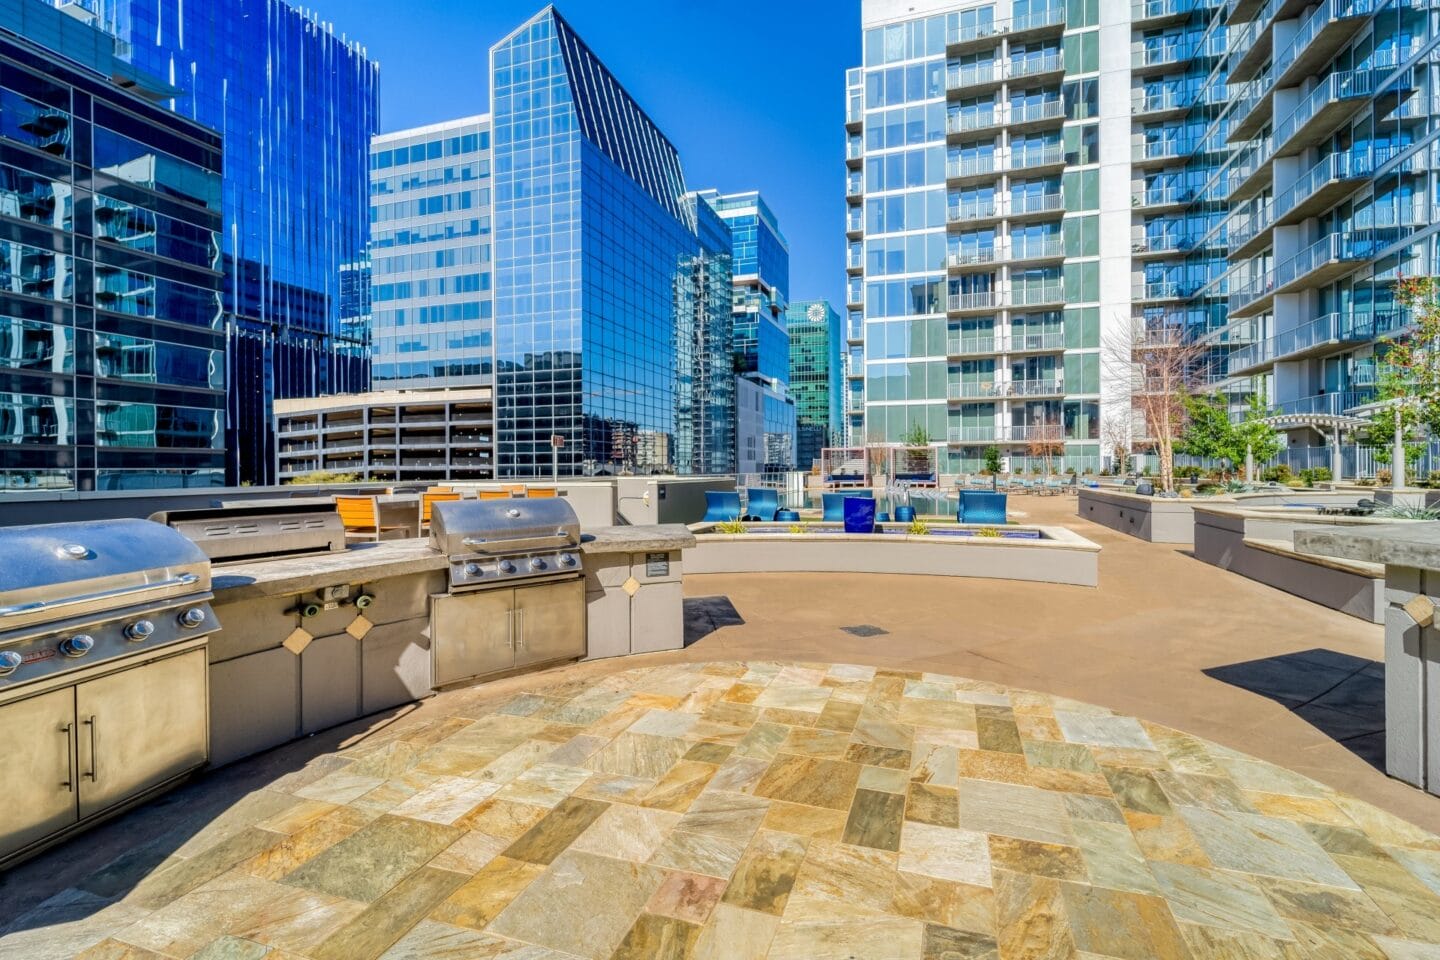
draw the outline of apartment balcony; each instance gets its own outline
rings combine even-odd
[[[1347,347],[1370,342],[1398,331],[1406,325],[1405,314],[1399,311],[1376,313],[1366,311],[1361,313],[1333,313],[1305,323],[1296,328],[1265,339],[1229,354],[1227,372],[1229,376],[1249,375],[1266,370],[1278,362],[1301,360],[1326,355]]]
[[[847,133],[857,134],[863,132],[863,110],[858,106],[859,100],[851,98],[851,106],[847,108],[845,124]]]
[[[1236,161],[1226,173],[1226,187],[1229,203],[1233,206],[1260,193],[1273,179],[1273,158],[1272,139],[1250,141],[1250,145],[1240,150]]]
[[[993,356],[1000,352],[998,348],[998,341],[992,336],[963,336],[949,338],[947,344],[947,356],[954,357],[977,356]]]
[[[1324,414],[1336,416],[1342,415],[1355,408],[1373,402],[1376,398],[1376,390],[1372,387],[1359,389],[1322,393],[1316,395],[1279,402],[1275,407],[1275,414]]]
[[[1044,305],[1061,305],[1065,302],[1063,284],[1059,280],[1047,283],[1033,283],[1013,286],[1007,298],[1007,304],[1012,307],[1028,307]]]
[[[865,151],[864,150],[863,142],[856,138],[853,139],[847,138],[846,157],[847,168],[854,169],[859,169],[863,164]]]
[[[864,223],[863,214],[858,214],[854,215],[847,215],[846,228],[847,238],[853,240],[857,240],[862,238],[864,233]]]
[[[1001,172],[1001,167],[994,154],[988,155],[948,159],[946,170],[947,180],[951,186],[957,186],[995,180]]]
[[[1064,199],[1060,192],[1045,194],[1012,194],[1010,198],[1008,217],[1011,221],[1036,219],[1064,214]]]
[[[1275,86],[1272,74],[1268,73],[1244,85],[1235,100],[1236,105],[1233,112],[1231,125],[1227,132],[1227,143],[1240,143],[1253,137],[1273,118],[1274,92]]]
[[[1306,77],[1318,73],[1365,24],[1376,8],[1376,0],[1325,0],[1300,26],[1291,41],[1275,54],[1274,69],[1277,87],[1289,87],[1297,85]]]
[[[1004,427],[992,424],[986,425],[955,427],[949,427],[947,440],[951,444],[974,444],[1007,442],[1009,438],[1008,430]]]
[[[946,76],[946,89],[951,98],[976,95],[995,89],[1002,85],[1006,78],[1005,61],[997,59],[985,62],[948,66]]]
[[[864,339],[864,324],[863,320],[854,319],[847,321],[846,335],[848,343],[861,343]]]
[[[1261,276],[1253,278],[1239,285],[1228,293],[1228,317],[1233,319],[1260,314],[1270,307],[1273,302],[1275,291],[1275,274],[1273,270]]]
[[[1132,242],[1132,256],[1137,260],[1156,259],[1171,256],[1187,254],[1194,247],[1194,241],[1189,237],[1173,232],[1160,235],[1136,237]]]
[[[1008,127],[1013,132],[1021,132],[1058,127],[1063,124],[1065,117],[1065,109],[1063,101],[1058,99],[1010,106]]]
[[[1042,353],[1062,352],[1065,348],[1065,336],[1063,330],[1050,332],[1029,334],[1013,333],[1009,341],[1008,350],[1009,354]]]
[[[1066,12],[1063,3],[1025,16],[1012,18],[1009,22],[1008,34],[1011,38],[1029,40],[1045,37],[1058,37],[1063,33],[1066,23]]]
[[[1330,75],[1300,101],[1296,108],[1276,125],[1273,138],[1275,156],[1286,156],[1299,153],[1324,141],[1339,126],[1360,110],[1375,91],[1378,71],[1374,69],[1360,69]]]
[[[1132,291],[1132,296],[1135,301],[1142,302],[1154,302],[1187,299],[1195,293],[1194,287],[1189,284],[1178,281],[1159,280],[1157,281],[1142,281],[1135,284]]]
[[[965,136],[989,130],[997,130],[1004,125],[1004,111],[999,109],[979,111],[955,111],[947,114],[946,123],[947,134],[953,137]]]
[[[1248,203],[1233,214],[1227,223],[1226,236],[1229,248],[1228,257],[1232,260],[1239,260],[1257,253],[1270,243],[1274,220],[1274,201],[1261,202],[1257,199]]]
[[[1022,171],[1029,173],[1057,172],[1065,168],[1066,163],[1064,146],[1058,142],[1039,148],[1032,148],[1012,151],[1009,167],[1010,171]]]
[[[1051,237],[1028,239],[1023,242],[1019,240],[1012,240],[1008,260],[1013,263],[1028,263],[1032,264],[1053,261],[1063,261],[1065,254],[1063,237],[1056,235]]]
[[[1382,156],[1373,156],[1368,153],[1347,153],[1331,154],[1313,166],[1289,188],[1277,196],[1274,204],[1277,226],[1294,224],[1329,210],[1370,179],[1375,169],[1390,155],[1387,150]]]
[[[1022,398],[1062,397],[1065,393],[1063,383],[1060,379],[1022,379],[1011,381],[1002,385],[1005,389],[1007,397]]]
[[[853,203],[862,200],[864,192],[863,185],[863,178],[856,174],[852,173],[846,177],[846,197],[847,201]]]
[[[1154,28],[1183,23],[1189,19],[1198,6],[1195,0],[1139,0],[1132,4],[1132,17],[1131,22],[1134,27]]]
[[[993,400],[1004,399],[1006,395],[1005,391],[1008,384],[996,381],[970,381],[966,382],[952,382],[948,384],[947,397],[950,402],[981,399]]]
[[[1008,76],[1011,81],[1022,80],[1031,81],[1057,78],[1063,75],[1065,69],[1063,56],[1059,51],[1038,57],[1028,57],[1012,58],[1009,62]]]
[[[1193,190],[1187,187],[1171,186],[1147,189],[1142,186],[1132,197],[1132,207],[1139,211],[1150,212],[1159,212],[1163,210],[1182,208],[1190,204],[1193,200],[1195,195]]]
[[[1132,153],[1133,165],[1137,167],[1148,167],[1161,166],[1187,159],[1194,153],[1196,144],[1188,139],[1169,138],[1161,140],[1144,141],[1133,144]]]
[[[1233,84],[1252,80],[1271,54],[1276,15],[1282,0],[1270,0],[1256,18],[1234,33],[1229,46],[1230,52],[1228,82]]]
[[[863,256],[854,253],[847,254],[846,265],[847,275],[856,276],[863,274],[864,265]]]
[[[1227,0],[1225,14],[1226,24],[1232,26],[1253,19],[1262,6],[1263,0]]]
[[[1132,45],[1132,67],[1138,70],[1161,70],[1168,67],[1185,68],[1194,58],[1199,47],[1198,40],[1188,39],[1182,42]]]
[[[1188,113],[1195,102],[1195,93],[1174,87],[1148,93],[1141,90],[1136,90],[1132,100],[1132,115],[1137,119],[1150,120],[1172,119],[1181,117]]]
[[[948,254],[946,259],[947,267],[954,271],[961,272],[967,269],[984,268],[989,268],[1000,258],[996,247],[992,246],[953,251]]]
[[[1319,287],[1354,271],[1358,265],[1371,260],[1383,244],[1374,229],[1365,229],[1328,235],[1278,266],[1275,271],[1276,294],[1312,287]]]
[[[957,314],[993,311],[998,309],[1000,301],[996,292],[992,290],[983,292],[949,294],[947,298],[947,309],[950,314]]]
[[[974,226],[985,222],[994,221],[1002,218],[997,200],[991,199],[986,201],[972,202],[950,205],[947,209],[947,223],[953,226]]]
[[[982,49],[993,48],[1001,37],[1009,32],[1009,21],[991,21],[958,26],[947,31],[947,54],[953,56]]]

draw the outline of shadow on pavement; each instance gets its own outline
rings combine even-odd
[[[743,625],[745,621],[728,597],[722,596],[691,598],[684,599],[684,646],[687,647],[724,627]]]

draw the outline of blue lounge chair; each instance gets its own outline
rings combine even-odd
[[[874,499],[870,494],[859,492],[822,493],[822,522],[843,522],[845,518],[845,510],[844,501],[849,498]]]
[[[843,499],[843,519],[845,532],[852,534],[867,534],[874,533],[877,520],[875,499],[868,497],[851,497]]]
[[[961,490],[960,495],[960,506],[957,517],[960,523],[973,524],[1002,525],[1006,523],[1006,504],[1007,498],[1005,494],[982,491]]]
[[[705,491],[707,507],[702,523],[733,521],[740,519],[742,515],[740,496],[738,491]]]
[[[745,519],[767,522],[773,522],[780,508],[778,490],[763,488],[747,488],[747,505],[745,511]]]

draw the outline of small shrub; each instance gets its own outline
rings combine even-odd
[[[1422,520],[1429,521],[1440,520],[1440,509],[1427,507],[1393,505],[1380,508],[1375,511],[1374,516],[1392,519]]]
[[[914,536],[925,536],[931,534],[931,528],[924,520],[917,518],[910,522],[907,528],[907,534]]]
[[[1269,468],[1262,472],[1261,479],[1268,483],[1285,483],[1292,479],[1293,474],[1288,464],[1282,463]]]
[[[977,532],[976,536],[983,538],[1001,538],[1001,531],[995,527],[983,527]]]
[[[722,521],[716,524],[716,532],[729,535],[742,534],[746,532],[746,525],[738,519]]]
[[[1332,480],[1332,472],[1329,468],[1321,467],[1307,468],[1300,471],[1299,477],[1306,487],[1312,487],[1318,482],[1328,482]]]
[[[1370,487],[1376,485],[1376,480],[1372,478],[1360,478],[1355,481],[1358,486]]]
[[[791,524],[788,528],[789,533],[794,534],[807,534],[811,532],[811,524],[808,522],[801,522],[799,523]]]
[[[1389,469],[1382,469],[1377,471],[1376,482],[1381,485],[1388,485],[1392,483],[1393,475]]]
[[[1189,488],[1184,488],[1179,491],[1179,496],[1184,499],[1191,499],[1195,497],[1195,491]]]

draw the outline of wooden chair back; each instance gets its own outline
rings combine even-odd
[[[554,488],[529,488],[526,492],[527,498],[553,498],[558,496],[558,491]]]
[[[487,500],[508,499],[512,495],[506,490],[480,490],[477,494],[479,500]]]
[[[422,532],[430,526],[432,514],[433,504],[437,502],[457,501],[463,498],[459,492],[449,491],[440,492],[428,492],[421,495],[420,504],[420,520]]]
[[[379,527],[379,518],[378,499],[373,496],[358,496],[336,495],[334,499],[337,509],[347,533],[375,533],[378,537]]]

